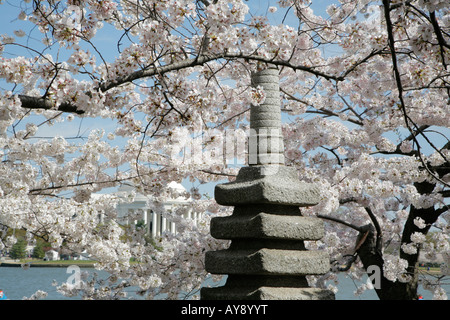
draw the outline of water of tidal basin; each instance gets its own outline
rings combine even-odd
[[[72,273],[68,272],[66,268],[47,268],[33,267],[26,270],[16,267],[0,267],[0,287],[10,300],[20,300],[25,297],[29,297],[39,289],[48,293],[46,300],[51,300],[76,299],[78,298],[68,298],[63,296],[56,291],[56,287],[51,285],[54,280],[60,284],[67,281]],[[368,290],[360,296],[355,296],[356,285],[354,281],[341,273],[340,278],[339,290],[336,296],[336,300],[377,300],[378,298],[373,290]],[[418,293],[423,295],[425,300],[431,300],[432,296],[431,292],[425,290],[420,287]],[[91,273],[96,272],[99,274],[99,278],[106,279],[108,273],[87,268],[82,271],[87,271]],[[450,283],[443,287],[447,291],[447,295],[450,299]],[[129,289],[131,294],[132,289]]]

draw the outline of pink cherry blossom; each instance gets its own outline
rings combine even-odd
[[[297,168],[300,180],[315,183],[322,193],[319,205],[302,209],[302,215],[319,217],[325,221],[326,235],[320,242],[307,242],[307,247],[325,249],[335,263],[328,274],[321,278],[308,277],[310,284],[339,290],[337,272],[345,272],[353,279],[360,279],[370,266],[368,261],[377,261],[383,276],[392,287],[405,283],[414,288],[416,266],[407,264],[420,252],[431,261],[444,256],[443,272],[448,276],[450,217],[448,209],[449,185],[449,50],[450,18],[448,1],[375,1],[361,0],[331,1],[326,8],[318,8],[313,0],[281,0],[270,4],[264,17],[251,1],[136,0],[68,0],[64,1],[23,1],[17,7],[2,1],[0,13],[14,11],[13,22],[0,33],[0,230],[0,248],[9,248],[18,240],[5,231],[22,229],[49,242],[55,248],[62,246],[76,253],[86,252],[98,261],[96,268],[109,271],[110,277],[101,290],[94,290],[95,282],[84,278],[79,288],[60,283],[58,290],[65,295],[96,299],[124,298],[128,286],[138,287],[137,293],[146,298],[165,297],[176,300],[181,295],[198,298],[197,290],[208,275],[204,269],[204,252],[228,247],[228,242],[212,238],[208,231],[211,217],[231,214],[233,208],[219,206],[204,186],[234,180],[240,167],[247,165],[247,140],[249,132],[250,106],[265,102],[265,90],[251,87],[250,74],[269,65],[278,67],[286,164]],[[117,221],[117,205],[134,200],[137,193],[153,198],[148,207],[178,224],[178,233],[165,233],[150,241],[144,232]],[[437,299],[448,298],[437,280],[424,286]],[[342,260],[354,251],[358,244],[369,250],[360,250],[346,271],[339,271]],[[168,212],[164,204],[180,196],[193,200]],[[125,183],[136,189],[123,199],[110,193]],[[183,182],[187,191],[181,195],[167,187],[171,181]],[[182,217],[189,211],[202,215],[197,222]],[[356,293],[374,289],[372,284],[363,283]],[[41,298],[45,295],[38,291],[32,298]]]

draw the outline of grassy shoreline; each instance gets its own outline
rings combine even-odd
[[[47,261],[35,259],[23,259],[19,261],[8,260],[6,261],[0,261],[0,267],[23,267],[21,266],[28,263],[30,267],[67,267],[73,265],[81,267],[90,268],[94,268],[96,261],[94,260],[63,260]],[[440,268],[433,267],[429,269],[426,267],[419,267],[419,273],[423,274],[438,275],[442,274]]]
[[[81,267],[93,268],[96,261],[92,260],[62,260],[48,261],[33,259],[22,259],[24,260],[16,261],[10,260],[4,261],[0,261],[0,267],[22,267],[22,265],[28,265],[31,267],[67,267],[73,265]]]
[[[441,273],[441,272],[440,268],[433,267],[429,269],[426,267],[419,267],[419,272],[424,273],[435,275],[440,275]]]

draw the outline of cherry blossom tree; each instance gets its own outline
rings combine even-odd
[[[373,284],[380,299],[416,299],[419,280],[419,252],[429,259],[443,257],[442,275],[448,275],[449,257],[449,189],[450,47],[450,4],[444,0],[334,0],[321,10],[314,0],[245,1],[239,0],[26,0],[15,4],[13,22],[14,31],[0,35],[0,139],[2,158],[0,169],[0,225],[2,232],[0,248],[9,248],[18,240],[6,234],[9,229],[25,229],[29,238],[40,237],[51,243],[53,247],[88,253],[98,261],[96,268],[109,271],[109,279],[99,283],[84,277],[78,285],[60,284],[61,293],[95,299],[122,298],[130,286],[147,299],[162,296],[171,299],[194,296],[207,275],[203,267],[204,252],[228,245],[209,236],[209,217],[230,214],[230,208],[221,207],[198,190],[204,183],[232,180],[245,161],[245,141],[248,129],[250,105],[262,102],[264,91],[250,86],[250,73],[270,65],[279,67],[286,163],[298,169],[300,179],[318,184],[324,197],[317,206],[302,210],[304,215],[320,216],[326,222],[327,234],[323,241],[307,245],[328,250],[333,261],[331,272],[319,279],[310,278],[311,285],[328,286],[341,271],[356,279],[375,267],[381,272],[380,286]],[[134,185],[138,193],[154,196],[153,209],[178,222],[179,232],[148,241],[143,230],[127,230],[116,221],[116,205],[122,200],[104,191],[127,183]],[[166,186],[172,181],[191,181],[194,187],[183,195],[195,200],[168,213],[158,204],[180,195]],[[447,299],[440,277],[423,285],[438,299]],[[179,217],[188,209],[206,213],[199,225]],[[71,129],[88,120],[92,124],[90,132]],[[369,283],[359,288],[360,292],[372,287]],[[0,8],[13,7],[5,0]]]

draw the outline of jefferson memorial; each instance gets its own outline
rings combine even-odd
[[[177,232],[176,222],[172,221],[165,214],[155,212],[151,209],[153,198],[142,194],[136,193],[133,202],[124,201],[123,203],[119,203],[117,207],[118,216],[117,217],[119,223],[129,225],[140,223],[143,223],[148,233],[153,238],[160,236],[163,233],[168,231],[173,233]],[[193,200],[182,195],[186,194],[186,190],[181,184],[174,182],[168,183],[168,188],[173,189],[179,196],[162,203],[163,210],[160,210],[168,213],[181,205],[188,205]],[[125,199],[135,190],[132,185],[122,185],[114,194],[120,198]],[[186,219],[192,219],[195,225],[201,217],[202,214],[188,210],[181,216]]]

